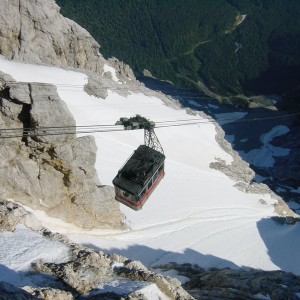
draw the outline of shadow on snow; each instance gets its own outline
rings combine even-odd
[[[300,223],[298,222],[293,225],[281,224],[275,221],[271,218],[264,218],[257,222],[257,227],[262,239],[265,244],[271,261],[282,270],[285,271],[292,272],[297,275],[300,275],[300,262],[299,258],[300,248]]]
[[[192,249],[185,249],[183,253],[178,253],[161,249],[155,249],[142,245],[133,245],[125,249],[121,249],[113,248],[108,250],[106,249],[102,249],[92,244],[84,244],[84,246],[98,250],[102,251],[109,254],[113,254],[113,253],[127,257],[128,259],[141,261],[145,266],[149,267],[153,267],[169,263],[170,262],[175,262],[179,264],[187,263],[187,256],[189,262],[196,264],[204,268],[216,267],[217,268],[229,268],[236,269],[240,267],[230,261],[208,254],[202,254]]]

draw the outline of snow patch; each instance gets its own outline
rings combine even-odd
[[[269,294],[265,295],[261,294],[262,293],[258,293],[254,295],[253,294],[253,299],[262,300],[270,300],[272,299]]]
[[[169,298],[162,293],[155,284],[150,284],[147,282],[140,281],[122,280],[114,280],[114,281],[104,284],[98,286],[89,294],[90,296],[97,295],[109,292],[113,292],[122,295],[126,295],[130,293],[134,292],[138,293],[142,295],[147,299],[156,300],[169,300]]]
[[[106,72],[107,72],[111,74],[112,78],[114,81],[120,83],[118,84],[122,84],[119,80],[116,74],[116,70],[112,67],[106,64],[105,63],[103,68],[105,73]]]
[[[114,261],[112,265],[110,266],[113,268],[119,268],[124,266],[124,263],[119,263],[121,262]]]
[[[163,270],[159,268],[155,268],[155,271],[160,274],[164,276],[168,276],[174,278],[175,278],[181,282],[181,284],[184,284],[190,281],[190,278],[182,275],[179,275],[179,272],[177,270],[173,270],[173,269],[167,271],[163,271]]]
[[[200,107],[201,105],[197,102],[193,100],[189,100],[189,102],[188,100],[189,104]]]
[[[61,263],[69,261],[68,247],[62,243],[50,240],[34,232],[28,228],[19,224],[14,232],[0,232],[0,281],[4,281],[15,285],[19,285],[26,282],[26,272],[30,271],[31,267],[31,263],[41,260],[45,262]]]
[[[272,130],[267,133],[261,135],[260,140],[263,145],[260,149],[254,149],[248,152],[240,152],[242,156],[247,158],[247,161],[256,166],[262,167],[266,167],[266,168],[274,166],[275,161],[274,157],[279,157],[289,155],[290,149],[272,146],[270,143],[274,138],[285,134],[289,132],[289,128],[285,126],[281,125],[276,125]]]
[[[217,109],[221,108],[217,105],[209,103],[208,106],[209,107],[213,109]]]
[[[236,25],[236,27],[240,25],[241,23],[242,25],[242,21],[243,23],[247,16],[246,14],[245,14],[240,17],[242,17],[241,20],[238,21]]]
[[[244,117],[249,113],[246,112],[233,112],[229,113],[223,113],[215,114],[216,120],[220,125],[222,125],[233,122]]]
[[[278,125],[274,127],[273,126],[272,130],[267,133],[261,135],[260,140],[264,145],[269,143],[276,137],[281,136],[286,134],[291,130],[286,126],[282,125]]]

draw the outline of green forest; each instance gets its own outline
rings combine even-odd
[[[100,52],[107,58],[114,56],[131,66],[137,76],[146,68],[158,79],[169,80],[182,87],[193,89],[198,89],[199,80],[215,93],[225,96],[268,94],[284,94],[289,93],[299,88],[300,68],[300,0],[149,0],[55,0],[60,7],[62,14],[72,19],[88,30],[101,46]]]

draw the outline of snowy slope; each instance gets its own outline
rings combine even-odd
[[[149,267],[172,261],[196,263],[204,267],[251,267],[269,270],[280,269],[300,274],[300,262],[297,257],[300,249],[299,225],[291,226],[275,224],[270,218],[274,213],[273,205],[275,201],[269,195],[245,194],[234,187],[234,182],[218,171],[209,168],[209,163],[218,158],[224,159],[229,164],[233,158],[221,149],[215,140],[216,129],[212,123],[175,127],[157,128],[156,133],[165,151],[166,157],[166,175],[141,212],[135,212],[122,205],[122,210],[131,229],[125,232],[98,230],[87,232],[51,218],[45,218],[43,214],[37,213],[44,226],[66,234],[75,241],[110,252],[115,252],[141,261]],[[17,81],[42,82],[56,84],[61,98],[66,102],[78,125],[103,124],[114,124],[120,117],[140,114],[156,122],[175,120],[203,118],[199,116],[190,115],[183,109],[174,109],[165,105],[160,99],[133,92],[126,98],[111,92],[105,100],[86,95],[82,87],[87,81],[86,75],[51,67],[30,65],[7,61],[0,59],[0,70],[13,76]],[[99,150],[96,166],[101,183],[109,186],[118,170],[138,145],[143,142],[143,131],[123,131],[118,132],[94,133]]]
[[[57,241],[52,241],[34,232],[28,228],[22,225],[19,225],[14,232],[0,232],[0,281],[4,281],[12,284],[16,286],[34,285],[41,282],[50,280],[50,276],[38,274],[35,276],[26,276],[26,272],[31,271],[31,263],[42,259],[48,262],[62,263],[69,261],[69,250],[67,246]]]

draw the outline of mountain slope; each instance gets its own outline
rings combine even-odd
[[[114,124],[121,116],[130,116],[137,113],[148,117],[156,122],[186,120],[198,120],[199,124],[161,128],[157,128],[156,132],[165,150],[166,158],[166,176],[141,212],[135,212],[126,207],[121,207],[131,230],[123,232],[99,231],[82,232],[68,224],[62,225],[54,220],[42,216],[41,220],[46,227],[65,233],[74,240],[84,244],[122,254],[139,259],[147,265],[152,266],[172,261],[197,263],[207,267],[234,267],[247,266],[268,270],[281,269],[298,273],[300,269],[297,258],[300,245],[298,237],[299,226],[277,225],[271,218],[278,215],[273,211],[278,201],[266,187],[250,183],[252,173],[241,163],[233,165],[233,173],[237,173],[237,183],[220,172],[210,167],[213,161],[222,169],[230,168],[230,164],[236,159],[234,152],[226,153],[215,140],[216,124],[208,120],[206,115],[166,105],[174,105],[173,101],[160,95],[145,89],[138,93],[136,88],[125,97],[108,90],[108,97],[104,100],[90,96],[84,92],[83,87],[86,82],[86,75],[49,67],[17,63],[0,60],[0,69],[20,81],[28,80],[56,84],[61,98],[66,102],[78,125],[101,124]],[[120,167],[136,147],[142,142],[143,134],[139,131],[93,133],[98,149],[96,168],[103,184],[109,185]],[[127,89],[126,84],[119,80],[120,91]],[[283,207],[282,213],[287,212],[287,207]],[[289,253],[288,259],[282,253]],[[151,96],[145,96],[142,91],[146,92]]]
[[[102,46],[102,52],[105,57],[115,56],[132,66],[137,75],[145,68],[150,70],[152,74],[160,79],[170,80],[176,84],[191,88],[199,88],[197,82],[201,79],[213,92],[224,95],[253,94],[283,94],[297,87],[300,73],[300,63],[298,54],[300,50],[299,37],[300,22],[298,16],[300,12],[299,2],[295,0],[288,1],[280,0],[270,2],[265,0],[251,1],[220,0],[208,1],[204,0],[200,1],[155,1],[123,1],[119,0],[109,1],[84,1],[59,0],[55,1],[62,7],[62,13],[87,28]]]
[[[79,136],[92,133],[98,146],[96,168],[103,185],[109,185],[120,167],[136,147],[142,143],[143,135],[142,131],[124,131],[114,125],[119,118],[139,113],[150,118],[157,123],[156,131],[167,156],[165,177],[141,212],[134,212],[121,205],[128,226],[128,230],[84,230],[76,226],[77,218],[73,218],[75,225],[47,216],[43,211],[30,209],[46,227],[67,234],[72,240],[94,248],[125,254],[130,258],[139,258],[149,267],[157,267],[172,261],[196,263],[205,267],[232,267],[238,272],[221,271],[227,278],[240,273],[238,269],[251,267],[269,270],[285,270],[299,274],[300,267],[298,258],[300,247],[298,222],[292,226],[287,224],[291,220],[296,223],[298,216],[291,213],[281,200],[266,187],[252,183],[253,173],[224,140],[222,131],[212,119],[200,112],[183,109],[171,98],[147,89],[133,78],[129,68],[114,60],[110,62],[103,60],[100,54],[101,68],[97,69],[97,74],[85,71],[81,72],[9,61],[0,57],[0,70],[21,82],[34,81],[41,91],[45,91],[47,100],[54,101],[51,95],[46,93],[45,84],[49,83],[57,86],[58,94],[67,105],[76,120],[76,126],[88,126],[87,134],[82,132],[84,127],[77,127]],[[75,295],[99,288],[97,281],[104,271],[98,260],[99,256],[108,257],[101,252],[79,247],[71,243],[75,250],[71,259],[66,254],[56,257],[45,251],[38,252],[32,247],[27,228],[9,228],[5,226],[1,246],[2,250],[0,280],[10,280],[17,285],[17,279],[38,275],[30,268],[22,272],[23,263],[28,267],[33,259],[22,260],[34,252],[34,270],[61,279]],[[120,257],[123,266],[113,262],[118,258],[114,254],[104,264],[110,270],[116,266],[118,276],[129,275],[131,270],[139,281],[156,279],[161,289],[162,277],[146,272],[141,264]],[[51,246],[48,242],[52,234],[46,229],[43,238],[32,235],[39,240],[42,250]],[[287,288],[280,271],[270,281],[279,284],[280,293]],[[7,212],[15,217],[20,215],[9,205]],[[4,87],[0,100],[4,103],[8,92]],[[1,73],[9,85],[13,82],[12,78]],[[298,298],[297,286],[292,288],[291,294]],[[153,290],[149,289],[146,298],[153,299]],[[262,297],[250,291],[245,297]],[[3,111],[10,114],[12,105],[4,107]],[[171,286],[171,297],[179,297]],[[43,116],[47,118],[53,112],[48,109]],[[2,210],[0,210],[1,224],[5,224]],[[196,281],[193,293],[197,293],[199,281]],[[100,202],[94,202],[98,209],[103,207]],[[88,297],[93,298],[100,296],[92,292]],[[43,257],[46,261],[37,261],[40,253]],[[154,290],[158,299],[164,296]],[[78,216],[83,211],[78,205]],[[129,284],[126,280],[123,284],[127,289]],[[84,165],[79,170],[85,173]],[[263,276],[262,285],[266,282],[263,272]],[[47,280],[39,284],[48,285]],[[89,155],[90,148],[84,153]],[[263,289],[254,289],[259,293]],[[61,235],[53,235],[61,239]],[[229,290],[232,290],[229,280]],[[122,287],[122,282],[116,286]]]

